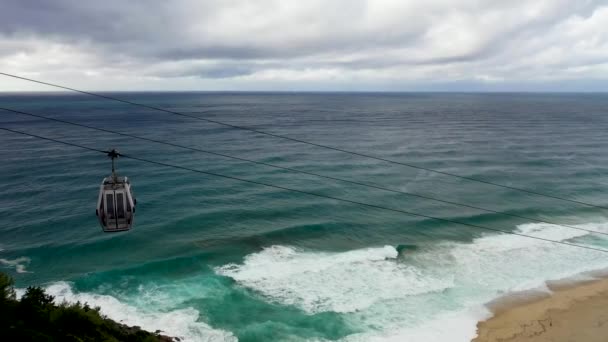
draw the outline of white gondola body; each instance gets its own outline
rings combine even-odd
[[[134,221],[135,207],[136,202],[129,181],[127,177],[108,177],[103,179],[98,198],[96,214],[102,227],[105,232],[116,232],[129,230],[132,226]]]

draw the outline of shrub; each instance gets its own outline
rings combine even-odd
[[[92,309],[88,304],[79,302],[73,304],[63,303],[58,305],[54,303],[54,297],[45,293],[41,287],[28,287],[20,301],[15,298],[14,283],[11,277],[0,272],[0,332],[2,340],[13,341],[131,341],[135,342],[144,341],[171,341],[170,338],[147,332],[137,328],[131,328],[115,322],[101,315],[98,307]]]

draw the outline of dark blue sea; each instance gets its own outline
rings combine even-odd
[[[18,289],[40,284],[59,301],[82,301],[98,307],[110,318],[191,341],[467,341],[475,335],[475,323],[490,314],[483,304],[516,291],[546,289],[546,280],[586,278],[608,266],[608,254],[535,239],[300,193],[124,158],[117,161],[118,174],[130,177],[138,204],[134,228],[126,233],[103,234],[94,213],[100,181],[110,173],[110,160],[103,154],[0,130],[0,270],[14,276]],[[427,168],[602,206],[608,206],[608,94],[292,93],[191,93],[113,93],[108,95],[216,121]],[[0,106],[77,123],[247,159],[531,218],[523,219],[319,177],[7,112],[0,110],[0,126],[101,150],[114,148],[130,156],[343,199],[562,242],[608,249],[607,236],[538,221],[543,221],[608,233],[607,210],[540,196],[350,154],[182,116],[71,93],[0,93]]]

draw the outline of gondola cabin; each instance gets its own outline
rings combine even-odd
[[[100,187],[96,210],[96,214],[104,232],[116,232],[129,230],[133,226],[136,202],[136,200],[131,189],[131,185],[127,177],[120,177],[116,175],[114,167],[114,160],[121,155],[114,149],[108,152],[108,156],[112,159],[112,175],[103,179]]]
[[[116,177],[116,180],[112,177],[108,177],[103,180],[100,189],[96,211],[100,224],[105,232],[115,232],[129,230],[133,225],[135,209],[135,202],[129,181],[127,177]]]

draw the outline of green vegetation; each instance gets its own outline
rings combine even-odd
[[[113,321],[99,313],[99,308],[92,308],[85,304],[78,303],[72,304],[65,303],[59,304],[54,304],[54,298],[46,293],[40,287],[29,287],[20,301],[16,299],[12,278],[0,272],[0,339],[6,341],[173,341],[168,337],[151,333],[142,330],[137,327],[129,327]]]

